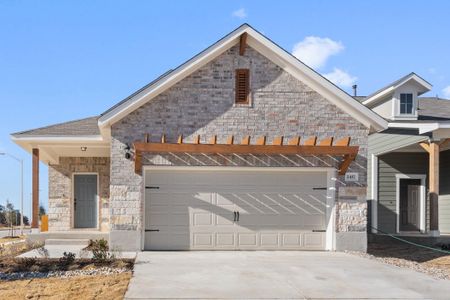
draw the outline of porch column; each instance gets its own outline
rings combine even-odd
[[[430,230],[432,235],[439,235],[438,209],[439,185],[439,165],[440,145],[434,141],[429,144],[429,188],[430,210]]]
[[[39,149],[33,147],[32,152],[32,220],[31,227],[35,229],[39,228],[39,219],[38,221],[39,215]]]

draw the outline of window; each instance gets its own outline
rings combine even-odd
[[[400,94],[400,114],[413,114],[413,95],[410,93],[404,93]]]
[[[238,104],[249,104],[250,100],[249,76],[249,69],[237,69],[236,72],[236,77],[235,98],[235,103]]]

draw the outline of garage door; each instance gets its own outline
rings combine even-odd
[[[183,170],[165,171],[147,170],[145,174],[145,250],[279,250],[288,249],[323,250],[325,247],[327,176],[326,172],[249,171],[238,171],[234,167],[234,171],[222,170],[205,171]]]

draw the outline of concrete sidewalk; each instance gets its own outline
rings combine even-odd
[[[344,253],[322,252],[269,252],[265,251],[251,252],[199,252],[144,252],[138,253],[133,276],[125,296],[126,299],[289,299],[313,299],[318,298],[339,299],[450,299],[450,281],[438,280],[424,274]]]

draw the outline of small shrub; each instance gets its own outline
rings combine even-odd
[[[35,265],[37,261],[36,258],[32,257],[25,257],[21,258],[17,258],[16,260],[16,264],[17,264],[19,269],[22,270],[26,271],[30,270],[31,267]]]
[[[115,258],[115,255],[110,253],[109,250],[108,243],[105,239],[102,239],[98,240],[90,240],[89,246],[87,248],[92,251],[93,259],[95,261],[99,263],[103,263],[113,259]]]
[[[64,256],[59,259],[59,264],[63,266],[67,266],[72,264],[75,260],[75,253],[69,252],[64,252],[63,255]]]

